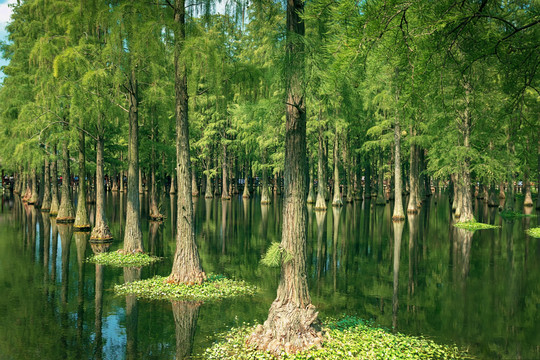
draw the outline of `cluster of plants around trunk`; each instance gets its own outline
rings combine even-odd
[[[99,1],[23,0],[14,5],[7,40],[0,46],[8,63],[0,93],[0,157],[3,167],[15,177],[14,190],[27,201],[81,230],[90,227],[85,203],[96,201],[96,212],[91,237],[95,242],[112,240],[104,209],[105,191],[128,193],[123,253],[144,253],[140,217],[161,221],[160,194],[169,193],[176,202],[176,251],[168,283],[205,284],[207,277],[200,263],[193,225],[193,196],[220,197],[225,202],[241,192],[244,199],[259,191],[262,206],[270,205],[275,196],[285,194],[283,232],[279,247],[273,246],[274,261],[282,257],[280,285],[266,324],[254,332],[247,342],[275,352],[286,347],[283,338],[292,338],[299,349],[321,340],[313,325],[317,318],[305,279],[306,203],[314,203],[317,211],[372,197],[381,206],[394,199],[393,221],[400,222],[406,213],[417,213],[434,190],[448,189],[455,218],[464,223],[473,220],[473,198],[515,212],[516,191],[523,191],[524,213],[534,206],[531,183],[540,184],[539,90],[537,38],[540,27],[535,9],[515,0],[503,3],[449,0],[439,1],[289,1],[286,5],[273,1],[236,1],[217,14],[215,1]],[[79,185],[77,209],[73,209],[70,186],[76,172]],[[142,215],[139,195],[149,191],[150,213]]]
[[[474,358],[465,350],[453,345],[442,345],[426,338],[406,335],[375,326],[374,324],[352,316],[344,316],[343,318],[325,320],[321,329],[324,333],[324,341],[319,345],[313,348],[295,353],[283,353],[276,356],[268,352],[264,352],[246,344],[246,339],[258,325],[245,324],[219,336],[219,340],[202,354],[203,359],[223,359],[227,358],[236,360],[251,359],[295,359],[299,360],[316,359],[443,359],[470,359]]]

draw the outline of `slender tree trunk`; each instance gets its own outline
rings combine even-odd
[[[195,173],[195,171],[193,171],[192,174],[192,196],[194,197],[198,197],[199,195],[199,190],[197,181],[197,177]]]
[[[144,192],[143,183],[142,170],[139,166],[138,177],[138,190],[139,194],[143,194]]]
[[[347,187],[346,202],[351,204],[354,200],[354,194],[353,175],[353,171],[354,167],[352,158],[349,152],[349,146],[350,146],[346,140],[344,145],[345,151],[345,157],[346,169],[345,167],[346,175]]]
[[[381,206],[386,204],[386,202],[384,194],[384,174],[382,169],[383,167],[382,152],[380,152],[378,161],[379,165],[377,171],[377,179],[378,177],[377,186],[377,190],[376,205],[381,205]]]
[[[323,139],[324,133],[322,125],[319,126],[318,147],[318,187],[316,203],[315,208],[316,211],[326,211],[327,208],[325,196],[326,188],[326,180],[324,168],[325,165],[324,162]],[[321,115],[319,115],[320,120]]]
[[[227,148],[225,144],[224,144],[222,150],[223,148],[223,151],[222,156],[223,154],[222,163],[222,194],[221,196],[222,200],[230,200],[231,198],[229,194],[228,187],[228,173],[227,152]]]
[[[529,172],[527,168],[524,174],[524,181],[523,181],[525,197],[524,198],[524,206],[527,207],[532,207],[533,205],[532,195],[531,191],[531,187],[529,179]]]
[[[267,170],[265,167],[263,170],[263,177],[261,193],[261,204],[263,205],[270,204],[271,202],[269,192],[268,177]]]
[[[70,186],[71,175],[69,165],[69,158],[68,143],[67,139],[65,139],[62,146],[63,150],[62,162],[63,166],[62,173],[63,178],[61,192],[61,200],[60,205],[57,216],[57,223],[72,223],[75,219],[74,215],[74,211],[71,199],[71,195]],[[67,132],[67,129],[64,130]]]
[[[51,168],[52,175],[51,173],[52,178],[51,189],[51,205],[49,213],[52,216],[57,216],[59,208],[58,189],[58,184],[57,161],[57,145],[55,144],[53,149],[54,153],[54,158],[51,164],[52,170]]]
[[[537,200],[536,209],[540,209],[540,136],[539,136],[537,153],[537,181],[536,185],[537,193]]]
[[[284,178],[285,190],[281,247],[292,256],[292,260],[282,263],[281,275],[276,298],[270,308],[268,318],[264,324],[257,327],[248,340],[248,343],[277,355],[284,351],[288,353],[294,353],[320,343],[321,337],[313,326],[318,314],[311,303],[306,274],[307,207],[306,202],[307,189],[306,168],[306,118],[302,79],[300,72],[304,70],[303,53],[303,46],[300,41],[289,38],[290,34],[304,36],[304,24],[301,18],[303,11],[303,0],[289,0],[287,6],[287,22],[288,36],[287,57],[288,63],[286,127]]]
[[[515,198],[514,191],[514,168],[512,163],[508,168],[507,179],[508,183],[505,198],[504,211],[514,211],[514,196]],[[515,147],[513,143],[511,134],[508,134],[507,143],[507,148],[510,155],[512,158],[515,154]]]
[[[410,148],[410,160],[409,179],[409,183],[410,191],[408,205],[407,209],[407,213],[413,214],[418,212],[418,198],[419,196],[417,192],[418,186],[418,165],[417,150],[417,146],[411,143]],[[411,134],[415,135],[414,134],[411,127]]]
[[[178,176],[174,173],[172,174],[171,175],[171,180],[169,194],[172,195],[176,194],[176,176]]]
[[[120,192],[124,192],[125,191],[124,178],[124,172],[122,168],[120,169],[119,178],[119,190]],[[123,167],[124,166],[123,153],[122,151],[120,154],[120,159],[121,167]],[[128,151],[129,152],[129,148]],[[129,157],[129,153],[128,154]]]
[[[244,186],[242,198],[245,199],[249,199],[250,197],[249,181],[248,179],[250,172],[249,168],[249,164],[246,164],[245,170],[244,173]]]
[[[175,283],[201,283],[206,279],[206,275],[202,269],[200,262],[197,246],[195,242],[195,234],[193,220],[193,212],[191,178],[191,168],[189,138],[188,105],[187,78],[186,64],[181,61],[180,56],[184,46],[185,36],[185,0],[174,0],[174,33],[175,37],[174,52],[175,86],[176,147],[176,167],[179,184],[179,195],[177,201],[177,215],[176,248],[172,270],[167,281]]]
[[[38,186],[37,177],[37,172],[35,167],[32,167],[31,174],[31,195],[29,199],[28,200],[28,204],[32,205],[37,203],[39,198]]]
[[[83,131],[79,130],[79,142],[78,146],[79,150],[79,184],[78,201],[76,214],[75,218],[74,227],[79,230],[90,230],[90,224],[86,208],[86,180],[85,157],[85,136]],[[79,121],[79,127],[82,129],[84,125],[81,117]]]
[[[339,167],[339,135],[336,130],[333,153],[334,167],[334,192],[333,197],[332,206],[343,206],[343,202],[341,196],[340,188]]]
[[[51,207],[51,187],[50,170],[49,159],[47,155],[44,160],[44,191],[43,200],[41,208],[42,211],[45,212],[49,211]]]
[[[104,176],[104,139],[101,133],[97,138],[96,151],[96,200],[95,225],[92,231],[90,239],[92,241],[107,241],[112,239],[112,235],[109,228],[105,211],[105,199]],[[101,115],[98,118],[98,127],[101,128]]]
[[[156,172],[156,157],[155,144],[157,137],[158,127],[154,123],[154,118],[152,118],[152,129],[151,138],[152,142],[151,151],[150,177],[150,203],[149,216],[151,220],[161,221],[163,219],[163,215],[159,211],[157,200]]]
[[[213,191],[212,180],[210,176],[209,169],[207,169],[206,180],[205,198],[209,199],[213,198]]]
[[[126,221],[124,236],[124,240],[123,253],[130,254],[138,252],[143,252],[143,239],[141,227],[141,220],[140,205],[138,191],[139,186],[138,182],[139,164],[138,141],[138,86],[135,71],[133,68],[129,82],[129,91],[128,95],[129,99],[129,131],[128,154],[128,175]]]
[[[314,189],[313,178],[313,168],[311,165],[311,161],[309,161],[308,164],[308,172],[309,176],[308,181],[309,185],[308,186],[308,192],[307,203],[309,204],[313,204],[316,202],[316,198]]]
[[[405,217],[403,209],[402,192],[401,160],[401,132],[399,120],[396,117],[394,128],[394,144],[395,148],[394,153],[394,183],[395,189],[394,196],[395,200],[394,204],[393,217],[392,216],[393,221],[404,221]],[[395,225],[393,229],[396,229]]]
[[[400,258],[400,254],[402,237],[404,225],[405,222],[399,221],[393,223],[394,237],[394,241],[393,268],[393,287],[392,310],[392,321],[393,329],[397,330],[397,324],[399,304],[398,289],[399,291],[399,280]]]
[[[468,155],[463,160],[461,166],[461,172],[459,177],[459,181],[461,189],[462,200],[461,205],[461,212],[459,222],[466,222],[474,220],[472,205],[471,182],[470,169],[470,159]],[[470,150],[470,140],[471,122],[469,109],[467,107],[463,121],[463,144],[467,152]],[[469,87],[466,84],[466,91],[467,103],[468,101]]]

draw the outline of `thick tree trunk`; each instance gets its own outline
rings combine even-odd
[[[205,198],[209,199],[213,198],[213,191],[212,180],[210,176],[209,169],[207,169],[206,180]]]
[[[494,182],[490,184],[489,193],[488,206],[491,207],[496,207],[498,206],[497,195]]]
[[[324,162],[323,139],[324,133],[323,128],[320,124],[319,128],[318,145],[318,186],[316,202],[315,209],[317,211],[326,211],[327,207],[326,202],[326,198],[325,194],[326,190],[326,181],[324,168],[325,164]]]
[[[57,146],[55,143],[54,148],[54,154],[55,156],[51,164],[52,180],[51,185],[51,205],[49,213],[52,216],[57,216],[59,208],[58,189],[58,183],[57,160],[56,156],[57,154]]]
[[[105,210],[105,199],[104,176],[104,140],[101,134],[97,137],[96,152],[96,201],[95,224],[90,237],[91,241],[108,241],[113,239],[107,221]],[[100,120],[98,117],[98,124],[100,124]]]
[[[67,139],[64,139],[62,147],[63,147],[62,166],[63,164],[62,173],[61,201],[57,216],[57,223],[71,223],[75,221],[75,216],[71,198],[70,184],[71,176],[69,165],[69,157],[68,144]]]
[[[242,197],[244,199],[248,199],[251,197],[249,184],[249,180],[248,180],[250,172],[250,168],[248,164],[247,164],[244,171],[244,187]]]
[[[129,84],[129,92],[128,96],[129,100],[129,131],[128,154],[128,175],[126,219],[123,252],[127,254],[139,252],[143,252],[143,239],[141,227],[141,220],[140,205],[138,191],[139,186],[138,182],[139,164],[138,141],[138,86],[135,71],[132,69]]]
[[[172,174],[171,175],[171,180],[169,194],[171,195],[175,195],[177,191],[176,188],[177,188],[176,183],[176,176],[178,176],[174,173]]]
[[[179,184],[179,195],[177,201],[176,250],[171,274],[167,281],[175,283],[201,283],[206,279],[206,275],[202,269],[200,262],[197,246],[195,242],[195,233],[194,229],[191,178],[191,168],[189,138],[188,105],[187,78],[186,64],[181,61],[180,56],[183,49],[185,38],[185,0],[174,0],[174,19],[175,25],[174,29],[175,39],[174,64],[175,72],[175,88],[176,146],[176,167]]]
[[[524,174],[524,179],[523,183],[525,196],[524,197],[524,206],[527,207],[532,207],[533,205],[532,195],[531,191],[531,187],[529,179],[529,172],[527,168]]]
[[[394,153],[394,181],[395,187],[394,196],[395,200],[394,204],[393,217],[392,216],[393,221],[404,221],[405,217],[403,209],[402,192],[401,160],[401,133],[399,121],[400,120],[396,119],[394,127],[394,144],[395,148]],[[395,225],[393,229],[396,229]]]
[[[499,187],[499,199],[505,199],[506,197],[505,190],[505,186],[504,182],[500,182]]]
[[[47,212],[50,210],[51,206],[51,186],[50,171],[49,158],[46,156],[44,160],[44,192],[42,204],[41,209],[43,212]]]
[[[77,208],[74,225],[74,228],[78,230],[90,230],[90,224],[87,212],[86,205],[86,179],[85,156],[85,136],[83,131],[79,129],[79,142],[78,146],[79,154],[79,182],[78,201]],[[83,125],[82,117],[79,122],[79,126],[82,130]]]
[[[334,142],[333,156],[334,168],[333,180],[334,186],[334,192],[333,197],[332,206],[343,206],[343,202],[341,196],[340,188],[339,167],[339,135],[336,130]]]
[[[172,309],[175,323],[176,335],[176,359],[180,360],[190,358],[194,341],[195,333],[201,302],[172,301]]]
[[[287,53],[288,67],[285,155],[284,178],[285,190],[281,247],[291,255],[292,260],[282,263],[281,275],[276,300],[272,303],[267,321],[255,330],[247,341],[259,349],[266,350],[276,355],[282,352],[294,353],[319,344],[322,338],[313,325],[317,320],[317,313],[311,302],[308,288],[306,263],[307,217],[306,197],[307,193],[306,164],[306,116],[302,80],[300,74],[303,69],[303,47],[301,41],[288,39]],[[289,0],[287,7],[287,28],[290,34],[304,35],[304,24],[301,19],[303,7],[303,0]]]

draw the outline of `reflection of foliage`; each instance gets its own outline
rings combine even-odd
[[[474,221],[470,221],[466,222],[458,223],[454,224],[455,227],[471,231],[486,229],[491,229],[498,228],[498,226],[482,223]]]

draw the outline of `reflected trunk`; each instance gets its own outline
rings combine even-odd
[[[199,314],[199,309],[202,303],[181,301],[172,301],[172,307],[175,324],[176,334],[176,359],[185,359],[190,358],[194,341],[195,333],[197,326],[197,321]]]

